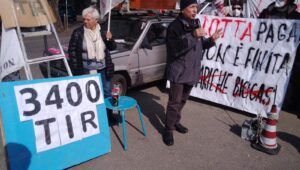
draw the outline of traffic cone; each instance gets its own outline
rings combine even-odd
[[[273,105],[270,113],[267,114],[267,119],[261,134],[260,134],[258,143],[252,143],[251,146],[256,149],[260,151],[264,152],[271,155],[276,155],[279,153],[281,146],[278,144],[277,143],[276,136],[277,138],[276,130],[276,126],[278,122],[279,114],[277,113],[277,109],[276,105]]]

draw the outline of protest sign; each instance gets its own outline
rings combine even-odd
[[[14,28],[10,29],[5,29],[3,26],[2,29],[1,47],[0,60],[0,83],[3,78],[9,74],[21,69],[25,64],[24,57],[21,48],[19,40],[15,29]]]
[[[100,8],[101,18],[103,18],[109,11],[125,0],[100,0]]]
[[[49,25],[51,23],[57,22],[50,7],[47,1],[48,0],[1,0],[0,11],[0,15],[5,28],[10,28],[15,27],[18,25],[21,27],[33,27]]]
[[[204,15],[199,15],[202,27],[208,32],[209,37],[218,29],[222,29],[223,33],[220,39],[218,39],[215,46],[204,52],[199,81],[192,90],[191,95],[197,97],[214,102],[252,113],[266,115],[270,110],[272,105],[274,104],[281,108],[283,103],[297,49],[300,39],[300,20],[270,20],[238,18],[222,18]]]
[[[88,75],[90,76],[72,77],[27,81],[23,81],[7,83],[0,83],[0,102],[5,140],[5,146],[7,150],[10,169],[63,169],[80,163],[109,152],[111,151],[110,137],[106,112],[103,96],[103,92],[101,80],[99,75]]]

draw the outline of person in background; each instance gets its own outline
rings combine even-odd
[[[300,118],[300,97],[299,99],[300,93],[300,44],[297,49],[297,51],[293,67],[292,69],[290,81],[288,86],[283,108],[293,112],[295,112],[298,114],[298,118]],[[259,16],[259,18],[274,19],[295,19],[299,20],[300,18],[300,13],[296,11],[298,5],[294,4],[294,0],[276,0],[276,1],[270,4],[267,8],[263,10]]]
[[[170,81],[169,98],[166,111],[166,117],[165,132],[163,135],[163,142],[168,146],[174,145],[173,133],[174,129],[180,133],[187,133],[189,130],[180,123],[181,117],[181,112],[189,96],[193,86],[195,84],[199,81],[200,69],[203,50],[214,46],[215,42],[219,37],[221,33],[220,29],[209,38],[203,38],[206,34],[205,30],[201,28],[196,19],[198,5],[196,0],[181,0],[180,3],[181,14],[170,24],[167,30],[166,42],[167,50],[167,55],[166,78]]]
[[[221,17],[228,16],[230,9],[228,6],[225,6],[224,1],[225,0],[209,0],[211,1],[205,0],[197,0],[198,4],[198,9],[199,13],[201,10],[201,14],[206,15],[220,16]]]
[[[238,17],[242,18],[244,17],[243,14],[243,1],[241,0],[233,0],[231,4],[232,14],[231,16],[230,14],[226,16],[233,17]]]
[[[104,91],[104,98],[111,97],[110,79],[113,75],[114,71],[114,65],[111,58],[109,51],[116,49],[116,44],[112,37],[111,32],[106,32],[106,29],[101,28],[98,22],[100,18],[100,15],[96,8],[89,7],[84,9],[82,13],[83,21],[83,25],[73,31],[69,44],[69,64],[71,68],[73,75],[81,75],[93,73],[100,73],[102,80]],[[110,110],[108,110],[108,117],[110,121],[115,121]]]
[[[300,12],[299,14],[296,10],[298,5],[294,4],[294,0],[274,0],[276,1],[272,3],[266,8],[261,12],[258,18],[278,19],[300,19]]]

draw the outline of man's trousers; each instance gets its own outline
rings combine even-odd
[[[175,129],[175,125],[180,123],[181,115],[181,111],[185,104],[189,96],[193,86],[192,85],[180,84],[170,83],[169,95],[169,99],[167,107],[166,116],[166,126],[165,124],[166,130],[171,131]]]

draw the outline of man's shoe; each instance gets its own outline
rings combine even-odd
[[[177,130],[178,132],[183,134],[188,133],[188,129],[182,125],[180,124],[176,124],[178,125],[175,125],[176,132]]]
[[[166,131],[163,136],[163,142],[168,146],[172,146],[174,143],[173,132],[171,131]]]

